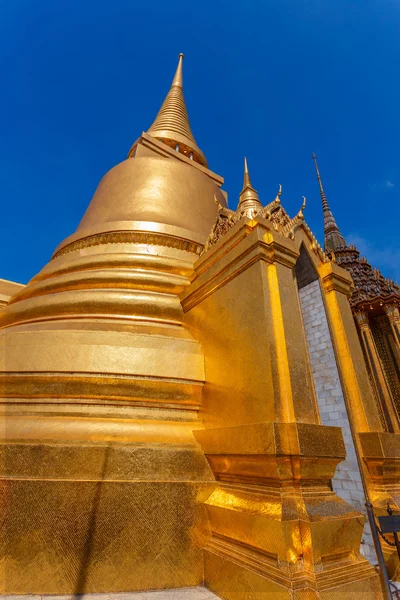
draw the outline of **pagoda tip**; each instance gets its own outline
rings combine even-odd
[[[178,57],[179,59],[183,59],[184,58],[184,54],[182,53],[180,53]]]
[[[244,157],[244,172],[247,173],[248,173],[248,170],[247,159],[248,158]]]
[[[177,86],[183,89],[183,82],[182,65],[183,57],[184,57],[183,53],[180,53],[178,59],[178,64],[174,78],[171,87],[176,86]]]

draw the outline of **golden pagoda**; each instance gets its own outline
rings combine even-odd
[[[397,430],[384,429],[368,376],[349,301],[353,285],[350,275],[322,250],[304,219],[305,198],[298,213],[291,218],[281,204],[281,187],[274,200],[264,205],[251,183],[247,161],[237,211],[227,207],[222,178],[211,171],[191,132],[183,93],[182,54],[172,85],[152,126],[135,141],[127,159],[110,170],[101,181],[75,233],[59,244],[49,262],[29,283],[9,299],[0,313],[0,394],[3,404],[1,483],[4,519],[0,577],[1,594],[73,594],[164,589],[203,585],[223,599],[326,600],[342,597],[376,599],[383,598],[378,573],[360,550],[366,517],[331,485],[349,449],[341,428],[324,423],[320,378],[334,368],[353,429],[362,480],[380,508],[389,498],[395,509],[399,505],[400,437]],[[325,343],[334,360],[317,370],[323,352],[313,346],[313,322],[308,327],[308,301],[317,291],[322,302]]]

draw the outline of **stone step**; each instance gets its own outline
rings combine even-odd
[[[0,596],[0,600],[214,600],[219,598],[206,588],[199,586],[198,587],[178,588],[165,590],[133,592],[113,593],[85,594],[61,595],[6,595]]]

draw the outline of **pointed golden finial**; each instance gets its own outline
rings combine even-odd
[[[241,191],[245,190],[245,188],[249,186],[251,187],[251,183],[249,174],[248,169],[247,159],[248,158],[244,157],[244,179],[243,190]]]
[[[248,167],[247,159],[245,156],[244,161],[244,179],[243,188],[240,194],[239,199],[239,204],[238,209],[246,211],[249,215],[254,213],[254,211],[260,210],[262,207],[257,191],[253,188],[251,182]]]
[[[324,226],[325,242],[324,240],[325,250],[335,250],[339,247],[346,246],[346,242],[338,227],[331,211],[324,191],[318,166],[316,154],[313,153],[312,157],[314,161],[319,185],[322,204],[324,217]]]
[[[177,86],[182,88],[183,90],[183,68],[182,70],[184,54],[180,52],[178,59],[178,64],[176,72],[174,78],[172,82],[172,86]]]
[[[279,189],[277,194],[274,200],[274,202],[279,203],[280,203],[280,197],[282,193],[282,186],[283,185],[279,184]]]
[[[169,91],[153,123],[147,133],[171,147],[188,158],[207,167],[207,162],[203,153],[197,145],[191,130],[186,106],[183,93],[183,59],[184,55],[179,53],[178,65]]]
[[[302,196],[303,202],[301,207],[296,217],[298,218],[295,220],[303,220],[304,218],[304,212],[303,212],[306,206],[306,197],[304,196]]]

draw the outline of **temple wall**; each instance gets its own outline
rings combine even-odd
[[[214,488],[211,473],[202,453],[196,446],[135,444],[101,443],[54,444],[48,443],[0,443],[0,501],[3,508],[0,518],[0,594],[25,594],[75,595],[94,593],[111,593],[196,586],[203,584],[203,539],[209,535],[206,513],[203,504]]]
[[[365,498],[348,416],[341,386],[325,310],[318,279],[299,289],[299,294],[316,391],[322,423],[326,425],[341,427],[347,452],[347,459],[339,464],[332,482],[333,489],[338,496],[365,514]],[[376,556],[369,524],[366,522],[360,550],[371,562],[376,563]]]

